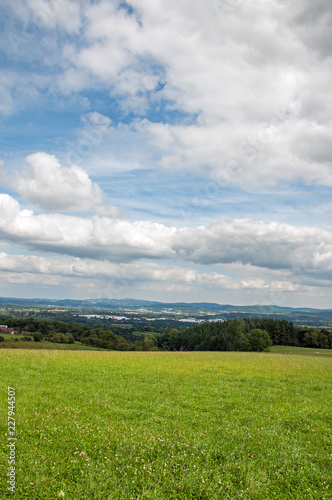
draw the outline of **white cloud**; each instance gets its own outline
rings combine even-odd
[[[179,3],[167,0],[154,3],[147,1],[132,1],[136,13],[132,15],[104,0],[87,8],[88,23],[85,35],[87,44],[84,48],[72,46],[72,53],[66,48],[70,66],[68,72],[76,72],[83,88],[97,82],[110,90],[127,108],[141,114],[145,109],[148,95],[150,104],[159,99],[168,102],[170,108],[197,116],[196,123],[176,125],[145,120],[136,130],[149,133],[154,145],[163,151],[162,166],[175,169],[190,168],[211,168],[221,175],[229,162],[239,162],[242,174],[229,179],[230,184],[255,187],[262,185],[274,185],[284,179],[293,182],[300,178],[309,183],[331,184],[330,170],[331,166],[330,147],[324,139],[320,141],[322,147],[317,160],[315,140],[317,133],[311,134],[318,124],[321,138],[330,136],[330,120],[324,102],[330,108],[330,87],[331,61],[319,59],[311,49],[311,43],[302,36],[302,25],[315,38],[329,14],[325,1],[317,8],[310,7],[305,0],[290,8],[280,2],[241,2],[235,5],[220,1],[209,4],[200,0]],[[302,116],[314,104],[320,115],[310,113],[310,120],[303,120]],[[66,74],[61,79],[62,89],[66,82]],[[308,150],[303,158],[303,142]],[[317,173],[317,161],[322,170]]]
[[[101,204],[102,200],[102,192],[98,185],[92,182],[87,173],[81,168],[74,165],[70,167],[62,167],[56,157],[42,152],[39,152],[26,157],[26,164],[21,173],[17,178],[15,188],[23,197],[45,209],[50,210],[57,210],[82,209]]]
[[[128,288],[134,285],[145,286],[172,286],[184,286],[188,288],[204,286],[213,289],[235,289],[244,288],[259,289],[268,287],[266,280],[259,278],[253,278],[249,281],[231,278],[221,273],[214,272],[202,273],[193,268],[184,268],[172,265],[162,265],[154,263],[140,263],[118,264],[107,261],[99,261],[78,258],[64,259],[60,257],[53,257],[49,258],[23,255],[12,255],[1,252],[0,257],[0,272],[12,273],[22,275],[31,279],[36,275],[72,278],[82,278],[90,280],[99,279],[109,281],[113,288]],[[278,284],[280,289],[284,289],[285,285]]]
[[[303,0],[300,2],[293,2],[289,5],[291,16],[291,21],[293,29],[295,29],[298,35],[301,39],[310,49],[316,51],[321,57],[330,57],[332,40],[331,29],[332,18],[331,5],[329,0],[317,0],[316,2],[312,2],[309,0]]]
[[[21,171],[11,175],[6,174],[7,180],[16,191],[24,198],[45,210],[52,211],[65,211],[76,210],[80,211],[89,210],[96,210],[103,214],[113,217],[119,217],[120,213],[115,207],[109,206],[103,206],[103,200],[107,198],[97,183],[93,182],[86,171],[81,167],[74,165],[67,167],[61,165],[59,161],[55,156],[43,152],[39,152],[28,156],[26,159],[26,164]],[[94,137],[90,134],[90,141],[99,139]]]
[[[296,227],[285,224],[275,223],[266,224],[262,222],[248,219],[233,220],[235,221],[222,221],[209,225],[198,227],[192,230],[185,228],[179,230],[173,242],[173,247],[183,259],[205,264],[230,263],[235,262],[273,269],[289,269],[301,266],[304,269],[313,269],[322,265],[325,269],[332,269],[332,232],[312,227]]]
[[[78,33],[81,26],[82,18],[81,3],[74,0],[28,0],[25,2],[13,2],[9,0],[3,0],[2,4],[13,12],[25,24],[22,29],[21,36],[25,35],[27,39],[31,38],[31,33],[40,28],[51,30],[56,28],[60,28],[71,34]],[[30,30],[27,26],[30,25]]]
[[[332,267],[332,231],[311,227],[298,227],[277,223],[266,224],[262,222],[248,219],[224,221],[202,226],[177,228],[147,221],[129,221],[96,216],[88,218],[58,214],[47,214],[35,215],[29,210],[21,210],[18,202],[4,193],[0,198],[1,215],[0,220],[0,229],[3,240],[17,242],[31,248],[52,252],[96,259],[105,259],[117,262],[129,262],[144,258],[155,259],[174,259],[179,262],[190,262],[207,265],[239,263],[269,269],[292,270],[296,273],[319,275],[323,273],[326,279],[331,279]]]
[[[48,258],[43,257],[20,255],[12,255],[0,252],[0,268],[1,272],[22,274],[34,276],[36,274],[91,279],[99,279],[111,281],[114,288],[127,288],[135,284],[159,283],[162,287],[167,283],[175,285],[184,284],[189,287],[196,285],[207,284],[215,288],[221,287],[226,288],[238,288],[240,284],[234,283],[232,279],[217,273],[206,273],[200,274],[197,270],[170,265],[161,265],[154,263],[139,263],[119,264],[106,261],[97,261],[90,259],[52,257]]]
[[[31,0],[24,6],[15,6],[15,13],[26,22],[32,22],[32,16],[41,13],[40,25],[47,29],[43,35],[46,41],[41,45],[50,65],[63,68],[55,82],[46,81],[42,84],[57,93],[59,89],[65,94],[93,89],[110,93],[125,110],[148,116],[148,108],[161,103],[180,113],[188,113],[192,119],[175,124],[166,123],[155,115],[153,121],[144,119],[139,127],[134,120],[131,128],[142,142],[146,139],[145,132],[151,139],[153,146],[160,149],[162,155],[161,166],[176,169],[211,169],[221,177],[230,162],[237,162],[241,168],[241,175],[231,175],[229,184],[243,187],[273,186],[280,181],[296,182],[300,178],[307,182],[331,186],[331,149],[327,138],[331,133],[330,119],[332,108],[330,81],[332,62],[328,56],[331,10],[328,2],[321,0],[314,5],[307,0],[302,0],[289,5],[279,1],[239,2],[235,3],[218,0],[208,3],[198,0],[189,2],[132,0],[133,13],[129,14],[120,2],[103,0],[97,3],[65,0]],[[3,113],[14,106],[10,101],[10,86],[6,85],[0,92],[3,96]],[[72,38],[56,39],[54,47],[51,38],[56,26],[73,34]],[[39,48],[29,52],[39,59],[43,56]]]
[[[173,253],[168,242],[169,237],[175,230],[158,224],[141,221],[135,222],[124,221],[117,219],[113,220],[107,217],[101,217],[95,216],[89,219],[76,216],[71,216],[59,214],[49,214],[33,215],[32,212],[20,211],[19,204],[10,196],[3,194],[0,198],[0,205],[3,209],[0,217],[0,231],[11,241],[20,241],[26,245],[54,252],[83,256],[93,256],[98,259],[107,256],[116,260],[125,260],[146,257],[170,257]]]
[[[98,206],[96,209],[96,214],[102,217],[111,218],[118,218],[122,215],[120,211],[116,207],[108,205],[104,205],[102,206]]]
[[[6,223],[8,223],[16,218],[20,215],[20,206],[18,202],[13,198],[7,194],[0,194],[0,219],[2,227],[5,229]]]
[[[196,269],[148,262],[118,263],[89,259],[54,257],[44,257],[29,255],[11,255],[0,251],[0,270],[3,284],[21,286],[47,286],[49,290],[62,287],[68,291],[74,287],[77,292],[85,293],[84,297],[97,297],[118,298],[136,295],[146,298],[146,294],[158,293],[160,300],[183,301],[183,294],[195,301],[207,300],[222,303],[236,302],[243,297],[247,304],[270,304],[289,305],[290,296],[296,292],[297,297],[301,297],[311,305],[310,300],[316,299],[329,289],[324,283],[314,279],[311,284],[289,272],[281,274],[276,271],[263,270],[252,266],[231,265],[234,276],[230,277],[220,272],[201,272]]]

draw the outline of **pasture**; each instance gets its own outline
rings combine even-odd
[[[22,338],[25,336],[23,335],[16,335],[16,334],[14,335],[7,333],[0,332],[0,336],[3,337],[3,338],[8,340],[9,339]]]
[[[320,354],[309,356],[294,352],[285,355],[280,352],[260,353],[210,352],[105,352],[5,349],[0,351],[1,409],[1,462],[0,497],[18,499],[119,500],[149,499],[161,500],[288,499],[327,500],[332,498],[331,397],[332,393],[331,358]],[[16,388],[16,494],[7,491],[7,386]]]
[[[80,342],[76,342],[73,344],[68,344],[49,342],[45,341],[39,342],[19,342],[14,339],[18,338],[15,335],[15,338],[11,338],[5,339],[5,342],[0,342],[0,349],[7,349],[30,350],[52,350],[83,351],[96,351],[101,349],[90,346],[83,346]],[[0,352],[0,363],[1,361],[1,350]]]

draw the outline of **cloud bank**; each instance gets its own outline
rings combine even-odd
[[[31,210],[21,210],[19,203],[7,194],[0,194],[0,231],[3,240],[15,242],[32,249],[85,258],[103,259],[119,262],[129,262],[141,259],[174,259],[179,262],[191,262],[202,265],[228,264],[237,263],[270,269],[293,269],[301,266],[302,271],[315,269],[332,273],[332,231],[311,227],[298,227],[277,223],[266,224],[259,221],[247,219],[229,221],[225,220],[212,224],[195,227],[171,227],[146,221],[130,221],[97,216],[87,218],[58,214],[43,214],[35,215]]]

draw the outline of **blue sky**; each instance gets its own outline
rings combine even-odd
[[[4,0],[1,5],[0,77],[0,296],[65,298],[128,297],[166,301],[209,301],[238,304],[266,304],[331,308],[332,234],[331,220],[332,152],[331,30],[332,10],[328,1],[295,0],[291,4],[277,0],[210,0],[155,0],[137,0],[125,3],[114,0],[27,0],[21,3]]]

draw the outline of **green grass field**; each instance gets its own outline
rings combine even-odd
[[[298,354],[302,355],[304,354],[308,356],[329,356],[332,360],[332,349],[318,349],[315,347],[297,347],[282,345],[276,345],[271,347],[270,351],[274,353],[285,354]]]
[[[1,336],[6,339],[10,339],[21,338],[25,336],[23,335],[16,335],[16,334],[14,335],[6,333],[0,332],[0,336]]]
[[[88,350],[99,351],[100,349],[93,347],[89,346],[85,346],[79,342],[75,342],[74,344],[70,344],[47,342],[48,341],[36,342],[33,341],[29,342],[16,342],[12,337],[0,343],[0,349],[38,350],[73,350],[71,351],[81,350],[85,351]]]
[[[0,351],[1,409],[1,498],[54,500],[61,498],[73,500],[190,499],[202,500],[227,499],[332,499],[331,395],[332,391],[331,360],[328,356],[276,353],[170,352],[80,352],[45,350],[5,350]],[[6,492],[6,471],[8,458],[7,435],[7,386],[16,389],[16,494]]]
[[[331,358],[332,360],[332,349],[327,349],[311,348],[303,347],[283,346],[274,346],[269,350],[274,353],[302,355],[317,356],[326,356]]]

